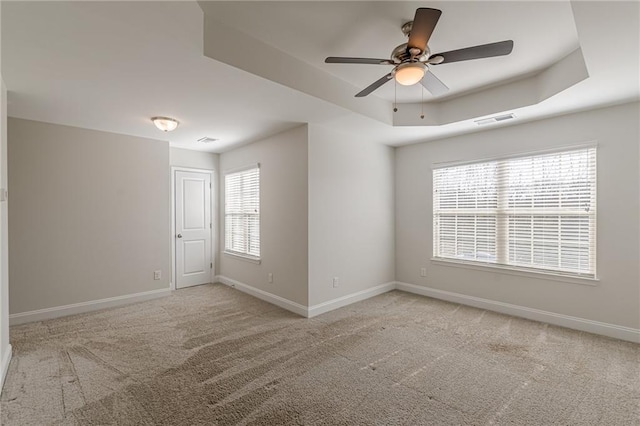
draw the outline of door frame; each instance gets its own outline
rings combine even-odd
[[[192,168],[179,166],[171,166],[171,255],[172,263],[170,289],[176,291],[176,271],[177,267],[176,248],[176,216],[175,212],[176,206],[176,193],[175,189],[176,179],[176,172],[180,171],[187,172],[191,172],[209,174],[211,178],[210,200],[211,202],[211,221],[212,225],[210,229],[211,237],[211,257],[210,261],[213,265],[210,271],[210,282],[214,282],[215,273],[217,266],[215,260],[217,252],[217,186],[216,171],[209,169]]]

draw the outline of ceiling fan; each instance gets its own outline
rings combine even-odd
[[[429,51],[428,42],[442,13],[441,10],[430,8],[417,8],[414,20],[406,23],[402,27],[402,32],[409,37],[408,42],[398,46],[392,51],[390,59],[357,58],[351,57],[327,57],[324,62],[329,63],[390,65],[394,66],[393,70],[355,95],[357,97],[364,97],[371,93],[393,78],[400,84],[409,86],[420,82],[428,91],[437,96],[445,93],[450,89],[430,71],[429,66],[462,61],[506,55],[510,54],[513,48],[513,41],[509,40],[481,45],[434,54]]]

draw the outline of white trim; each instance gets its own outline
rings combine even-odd
[[[541,310],[522,306],[505,303],[491,300],[412,284],[397,282],[395,287],[399,290],[420,295],[448,301],[515,316],[596,334],[633,342],[640,343],[640,329],[622,326],[585,319]]]
[[[428,287],[400,282],[391,282],[315,305],[307,307],[224,276],[217,275],[214,282],[219,282],[307,318],[311,318],[316,316],[378,295],[392,290],[396,290],[475,307],[514,316],[605,336],[632,342],[640,343],[640,329],[622,326],[516,305],[432,288]]]
[[[224,250],[223,253],[225,255],[242,260],[251,262],[257,264],[261,264],[261,258],[245,254],[240,252],[236,252],[228,250]]]
[[[176,281],[176,245],[175,238],[176,240],[175,221],[175,172],[174,167],[170,167],[171,199],[171,234],[170,238],[171,244],[171,273],[170,290],[177,290]]]
[[[211,193],[210,195],[211,203],[211,259],[212,267],[210,273],[210,281],[211,283],[215,282],[216,273],[217,267],[216,260],[219,246],[218,241],[219,236],[218,233],[218,200],[219,196],[218,179],[218,175],[216,170],[211,170]]]
[[[3,353],[0,369],[0,392],[4,386],[4,382],[6,378],[9,366],[12,356],[12,346],[9,344],[5,351],[4,355]]]
[[[596,272],[597,196],[597,142],[592,145],[575,148],[560,147],[516,157],[507,157],[490,161],[473,162],[467,165],[480,165],[494,164],[497,168],[494,176],[486,179],[493,180],[497,189],[495,196],[497,205],[491,208],[474,209],[470,207],[456,208],[457,207],[441,208],[439,200],[439,190],[442,185],[454,185],[462,176],[454,177],[450,182],[437,173],[452,167],[446,165],[432,169],[432,186],[433,216],[431,220],[433,229],[432,262],[456,262],[481,265],[488,267],[552,274],[558,276],[566,276],[586,280],[597,278]],[[558,216],[559,221],[564,216],[577,216],[588,219],[588,230],[582,234],[588,239],[588,270],[562,268],[560,259],[559,267],[554,269],[535,264],[537,260],[531,259],[531,265],[509,261],[510,246],[513,242],[509,225],[513,215],[521,215],[534,217],[547,215]],[[568,195],[582,197],[584,189],[588,194],[587,199],[591,201],[590,207],[581,212],[578,208],[556,207],[508,207],[508,201],[510,188],[508,167],[519,159],[531,160],[561,156],[579,153],[586,155],[586,176],[584,180],[585,185],[581,185]],[[460,235],[456,220],[455,230],[449,226],[448,230],[442,231],[442,223],[439,218],[445,215],[485,215],[495,220],[492,232],[487,231],[494,243],[496,262],[492,263],[462,259],[452,256],[443,255],[441,245],[442,233],[457,239]],[[574,239],[563,234],[563,229],[558,229],[557,248]],[[535,176],[535,163],[527,164],[522,172],[532,180]],[[544,239],[531,235],[531,250],[543,243]],[[480,231],[473,227],[467,230],[462,231],[462,235],[475,235]],[[581,284],[595,285],[586,281],[568,281]],[[528,225],[534,233],[535,221]],[[459,251],[454,248],[454,255]],[[583,241],[580,237],[577,243]]]
[[[218,275],[216,281],[241,291],[257,298],[265,301],[307,318],[308,312],[307,307],[279,296],[267,292],[224,276]]]
[[[171,266],[171,275],[170,290],[177,290],[176,269],[176,250],[175,241],[176,237],[175,218],[175,185],[176,171],[192,172],[197,173],[209,174],[211,186],[210,191],[210,206],[211,212],[210,216],[211,224],[216,224],[216,227],[211,226],[210,230],[211,244],[211,257],[210,262],[212,266],[210,273],[210,282],[214,282],[216,265],[215,260],[217,251],[217,213],[216,215],[217,203],[217,190],[216,171],[212,169],[207,169],[193,168],[178,166],[170,166],[171,174],[171,257],[172,261]],[[191,287],[189,286],[184,286],[180,288]]]
[[[359,302],[396,289],[396,282],[389,282],[377,286],[331,300],[315,305],[308,307],[308,319],[316,316],[354,303]]]
[[[90,301],[55,307],[13,314],[9,315],[9,322],[11,326],[32,322],[41,321],[71,315],[88,312],[140,302],[167,296],[171,294],[171,288],[163,288],[149,291],[126,295]]]
[[[211,173],[215,171],[214,169],[195,168],[191,167],[173,166],[171,166],[171,170],[173,171],[175,170],[188,172],[199,173]]]
[[[219,221],[221,245],[223,254],[237,257],[243,260],[249,261],[257,264],[261,264],[262,246],[262,241],[260,237],[262,232],[261,203],[262,190],[261,183],[261,165],[259,162],[251,165],[237,167],[224,171],[220,183],[220,193],[219,198],[225,202],[221,204],[221,213]],[[227,194],[227,184],[226,177],[250,171],[255,169],[259,170],[257,179],[258,187],[258,210],[257,214],[258,220],[258,227],[259,251],[258,256],[248,253],[250,247],[244,247],[248,252],[239,252],[227,248],[226,234],[226,230],[227,223],[226,219],[227,213],[226,206],[227,202],[226,198]]]
[[[598,286],[600,281],[597,277],[593,277],[565,274],[558,271],[527,268],[521,268],[513,266],[475,261],[468,261],[456,259],[444,258],[431,258],[431,263],[439,266],[454,267],[477,270],[481,271],[511,275],[528,277],[537,279],[555,281],[591,286]]]
[[[246,165],[231,168],[223,171],[223,175],[225,176],[229,174],[239,173],[240,172],[253,169],[256,168],[260,169],[261,165],[259,162],[258,163],[254,163]]]
[[[598,141],[590,141],[584,143],[559,146],[551,148],[531,151],[526,151],[509,154],[501,156],[488,157],[470,160],[457,160],[442,162],[435,162],[431,164],[431,171],[443,168],[474,164],[479,163],[499,161],[531,156],[551,154],[565,152],[575,151],[583,149],[598,148]]]
[[[171,288],[172,291],[179,290],[187,288],[200,286],[204,285],[208,285],[214,283],[214,282],[212,279],[210,282],[204,283],[191,284],[183,285],[179,288]]]

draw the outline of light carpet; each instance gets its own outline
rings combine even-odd
[[[629,425],[640,424],[640,345],[630,343],[395,291],[308,320],[222,285],[216,284],[181,290],[163,299],[10,328],[14,354],[0,401],[2,425],[382,425]]]

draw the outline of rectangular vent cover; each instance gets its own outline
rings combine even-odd
[[[216,141],[219,139],[207,137],[204,137],[197,140],[198,142],[207,143],[211,143]]]
[[[515,118],[515,115],[512,113],[508,113],[510,114],[506,114],[492,117],[478,120],[474,120],[477,125],[484,125],[492,123],[499,122]]]

